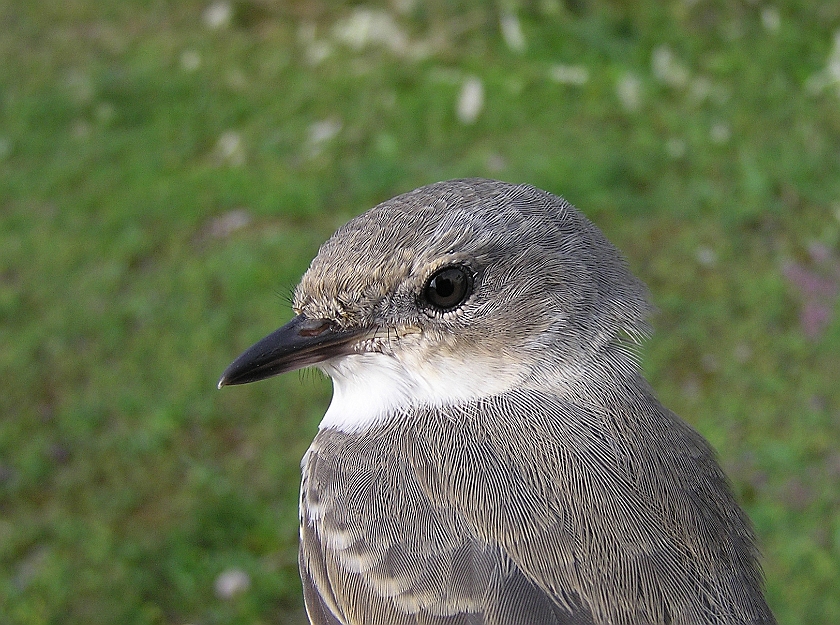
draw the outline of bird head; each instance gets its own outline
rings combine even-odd
[[[219,386],[249,382],[314,364],[331,376],[337,388],[331,409],[343,400],[345,409],[377,413],[415,403],[442,403],[486,396],[546,378],[571,380],[618,343],[640,339],[647,331],[648,306],[645,286],[631,274],[620,253],[593,224],[562,199],[533,187],[480,179],[435,183],[384,202],[342,226],[321,248],[294,293],[295,319],[248,350],[224,372]]]

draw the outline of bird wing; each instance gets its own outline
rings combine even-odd
[[[706,442],[650,396],[602,409],[584,408],[542,393],[518,392],[459,406],[420,409],[390,423],[355,434],[322,429],[306,456],[301,498],[301,568],[309,616],[316,624],[543,625],[574,623],[654,624],[773,623],[763,597],[751,530]]]
[[[774,623],[761,591],[762,581],[750,525],[735,501],[711,448],[696,432],[643,390],[618,396],[602,407],[576,405],[545,392],[517,391],[460,407],[430,410],[418,420],[428,425],[417,431],[408,455],[416,464],[417,475],[433,505],[456,509],[477,539],[497,545],[529,581],[569,614],[589,610],[595,623]],[[630,386],[646,390],[642,380]]]
[[[522,573],[496,544],[477,538],[460,513],[450,505],[436,505],[430,500],[416,474],[416,462],[404,455],[417,439],[391,432],[350,435],[322,429],[305,457],[301,496],[301,532],[300,561],[305,600],[310,620],[315,625],[417,624],[438,625],[555,625],[592,622],[586,613],[573,621],[573,613],[563,609]]]

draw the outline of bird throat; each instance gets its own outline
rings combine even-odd
[[[524,367],[500,367],[498,362],[472,360],[468,363],[460,359],[442,357],[435,359],[414,358],[402,359],[392,355],[371,352],[355,354],[323,363],[318,367],[333,379],[333,395],[330,405],[319,427],[335,429],[344,432],[358,432],[386,422],[419,407],[455,405],[500,394],[515,387],[526,377]]]

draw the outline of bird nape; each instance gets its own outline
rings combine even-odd
[[[560,624],[771,624],[753,532],[706,440],[658,401],[637,367],[638,345],[648,333],[646,287],[631,274],[621,254],[593,224],[562,199],[533,187],[480,179],[436,183],[384,202],[341,227],[321,248],[294,293],[295,318],[245,352],[224,373],[218,386],[247,383],[306,366],[316,366],[333,379],[334,396],[302,463],[300,568],[308,617],[315,625],[447,624],[543,625]]]

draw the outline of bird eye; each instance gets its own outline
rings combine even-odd
[[[472,289],[472,278],[465,268],[459,267],[447,267],[438,271],[431,276],[424,287],[423,295],[428,304],[441,311],[448,311],[457,307],[465,301]]]

